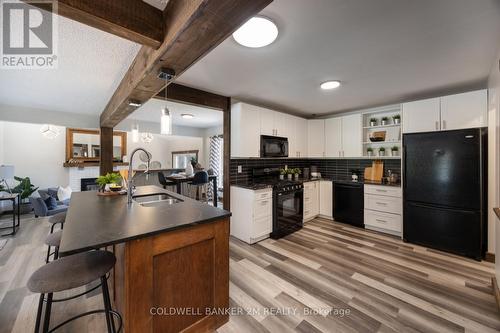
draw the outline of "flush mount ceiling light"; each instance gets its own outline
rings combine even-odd
[[[324,90],[329,90],[337,88],[341,85],[340,81],[328,81],[321,83],[320,87]]]
[[[148,144],[152,142],[154,138],[152,134],[152,133],[147,132],[149,133],[142,133],[141,137],[141,141],[144,143]]]
[[[194,115],[192,114],[181,114],[181,117],[185,119],[193,119],[194,117]]]
[[[40,131],[43,136],[49,139],[53,139],[57,137],[60,133],[58,129],[51,125],[47,124],[44,124],[40,129]]]
[[[248,47],[253,48],[257,48],[266,46],[274,42],[278,35],[278,29],[276,25],[269,19],[261,16],[257,16],[250,19],[245,23],[237,30],[233,33],[233,37],[238,44]]]

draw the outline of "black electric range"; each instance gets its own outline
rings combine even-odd
[[[261,168],[257,169],[253,169],[252,176],[252,183],[255,187],[264,186],[272,186],[273,190],[273,229],[271,234],[271,238],[276,239],[286,236],[302,228],[303,226],[303,185],[302,181],[286,180],[279,180],[279,168]]]

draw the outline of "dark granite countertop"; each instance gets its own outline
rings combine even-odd
[[[253,183],[249,182],[245,183],[242,182],[240,183],[231,184],[231,186],[234,186],[246,189],[253,190],[259,190],[269,188],[270,190],[273,186],[269,184],[265,184]]]
[[[137,239],[151,236],[162,233],[197,224],[207,223],[224,218],[229,217],[231,213],[222,209],[205,204],[155,186],[142,186],[137,188],[133,196],[142,196],[150,194],[165,193],[184,201],[170,205],[164,204],[153,207],[145,207],[135,202],[127,206],[127,195],[111,196],[99,196],[93,191],[72,193],[71,202],[64,226],[62,239],[59,251],[60,255],[67,255]]]

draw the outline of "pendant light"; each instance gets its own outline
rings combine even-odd
[[[158,77],[165,80],[165,106],[162,111],[160,122],[161,126],[161,135],[172,135],[172,125],[173,121],[171,112],[168,108],[168,100],[167,96],[169,80],[173,79],[175,74],[173,70],[166,68],[162,68],[159,73]]]

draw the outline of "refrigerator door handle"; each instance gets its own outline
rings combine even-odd
[[[448,207],[436,205],[429,204],[419,203],[408,201],[409,204],[410,202],[413,206],[423,208],[437,209],[446,211],[450,211],[466,213],[472,213],[477,211],[479,210],[470,210],[459,208],[452,207]]]

